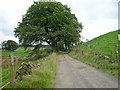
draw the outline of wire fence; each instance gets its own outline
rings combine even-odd
[[[19,66],[18,57],[17,56],[13,56],[12,54],[10,55],[0,55],[0,89],[4,88],[6,86],[9,84],[11,85],[12,84],[15,82],[15,74],[17,73],[15,73],[17,69]]]

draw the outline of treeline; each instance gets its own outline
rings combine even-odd
[[[12,40],[6,40],[8,41],[4,41],[1,43],[1,47],[0,48],[4,50],[5,50],[13,51],[20,47],[24,47],[20,44],[19,44],[16,42]],[[40,48],[50,48],[50,46],[48,45],[41,45]],[[29,47],[33,47],[33,48],[37,45],[29,45]]]

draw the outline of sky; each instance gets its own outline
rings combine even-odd
[[[78,19],[79,22],[83,24],[84,27],[81,34],[83,42],[86,39],[90,40],[92,39],[106,33],[117,30],[118,28],[118,1],[120,0],[55,0],[60,2],[65,5],[66,5],[71,8],[71,13],[75,14]],[[17,42],[18,42],[18,37],[17,39],[14,35],[14,28],[16,28],[18,24],[18,22],[21,22],[22,20],[22,15],[24,15],[27,11],[27,10],[33,3],[33,1],[38,1],[36,0],[1,0],[0,5],[0,42],[7,40],[13,40]]]

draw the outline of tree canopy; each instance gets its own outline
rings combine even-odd
[[[15,36],[19,38],[20,43],[26,48],[34,44],[36,45],[34,49],[34,50],[38,50],[43,42],[45,42],[49,44],[53,49],[57,51],[62,50],[66,50],[71,49],[69,48],[75,44],[79,43],[80,39],[80,33],[83,27],[81,23],[79,23],[75,15],[70,12],[71,11],[68,7],[67,5],[63,5],[59,2],[34,2],[31,6],[27,11],[27,12],[22,18],[22,22],[19,22],[18,26],[19,27],[15,28]]]
[[[9,40],[7,41],[3,41],[2,44],[2,49],[4,49],[12,51],[16,50],[18,48],[18,44],[14,41],[13,40]]]

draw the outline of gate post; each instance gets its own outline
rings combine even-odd
[[[13,54],[10,54],[10,84],[12,85],[14,81],[14,58]]]

